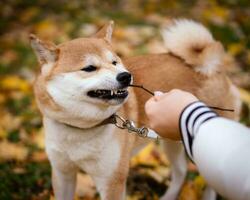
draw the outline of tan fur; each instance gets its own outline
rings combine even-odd
[[[45,87],[48,81],[52,79],[54,75],[58,74],[63,73],[78,71],[85,65],[84,60],[84,55],[88,54],[92,55],[96,55],[104,59],[103,51],[104,47],[114,54],[116,56],[116,60],[120,61],[120,58],[114,53],[110,44],[105,40],[98,38],[90,38],[92,39],[84,38],[80,38],[67,42],[57,46],[57,52],[61,52],[58,55],[58,60],[53,64],[54,66],[49,73],[45,77],[42,73],[37,76],[34,86],[37,101],[40,109],[43,111],[45,107],[52,110],[56,111],[60,111],[60,106],[55,103],[46,90]],[[102,66],[102,69],[106,68],[114,72],[114,68],[111,64],[109,65]],[[47,47],[47,43],[43,42]],[[44,64],[42,62],[41,66]],[[85,75],[88,76],[90,75]],[[87,77],[82,77],[85,78]]]
[[[234,99],[233,95],[229,92],[229,88],[231,84],[224,74],[218,73],[211,77],[205,76],[194,71],[187,65],[181,60],[166,53],[167,54],[161,54],[141,56],[131,58],[123,59],[124,62],[130,72],[132,72],[134,78],[134,82],[139,85],[143,85],[153,91],[159,90],[164,92],[168,92],[172,89],[177,88],[190,92],[196,95],[199,99],[203,101],[209,105],[224,108],[234,108]],[[141,124],[148,123],[144,112],[144,107],[145,101],[151,96],[140,89],[134,89],[138,100],[139,111],[140,115],[139,121]],[[219,112],[218,110],[214,110],[224,116],[234,118],[235,113],[231,112]]]
[[[35,84],[34,87],[35,94],[36,100],[40,109],[43,110],[44,105],[45,105],[51,109],[55,111],[59,111],[60,110],[60,106],[55,103],[52,98],[48,93],[46,90],[45,86],[46,84],[46,79],[44,79],[44,78],[40,76],[36,78],[35,83],[39,83],[40,84]]]
[[[206,76],[213,74],[221,70],[222,61],[224,56],[224,51],[223,47],[220,42],[215,41],[212,35],[204,26],[199,23],[195,22],[191,20],[183,19],[178,19],[180,20],[175,20],[171,23],[164,29],[163,28],[162,33],[167,51],[175,55],[184,60],[184,62],[195,68],[194,70]]]
[[[115,59],[121,63],[120,59],[112,50],[110,42],[112,30],[105,30],[111,27],[107,26],[93,38],[81,38],[70,41],[57,46],[53,46],[53,52],[58,52],[57,59],[53,61],[54,57],[47,54],[49,51],[40,46],[42,42],[33,36],[32,39],[34,46],[45,52],[37,52],[42,59],[41,65],[42,69],[44,62],[51,63],[53,67],[46,73],[40,73],[35,81],[34,88],[39,107],[44,116],[44,122],[46,130],[47,150],[50,159],[52,163],[52,167],[59,171],[53,170],[53,185],[56,190],[57,197],[63,196],[63,188],[68,188],[67,183],[60,184],[60,178],[66,178],[68,180],[74,179],[74,171],[75,165],[85,170],[94,178],[101,194],[102,199],[109,200],[122,200],[125,194],[125,187],[129,166],[129,160],[134,150],[141,144],[146,144],[148,140],[139,138],[132,134],[124,130],[117,129],[111,125],[97,128],[93,128],[94,136],[85,134],[90,134],[92,129],[87,129],[79,122],[84,121],[88,124],[93,124],[92,127],[103,120],[97,118],[95,123],[92,119],[80,118],[72,119],[63,117],[71,116],[66,109],[56,103],[56,99],[49,94],[48,89],[48,84],[58,75],[66,74],[72,72],[78,72],[86,63],[85,57],[89,55],[93,55],[97,56],[101,63],[97,71],[89,73],[78,73],[77,77],[83,80],[95,76],[99,73],[104,73],[108,72],[112,74],[117,73],[117,67],[113,66],[105,56],[103,51],[109,51],[114,55]],[[197,72],[181,58],[175,56],[171,53],[140,56],[129,58],[124,58],[123,63],[132,74],[135,84],[142,85],[153,91],[159,90],[166,92],[172,89],[177,88],[194,93],[200,99],[209,105],[224,108],[234,109],[236,97],[230,90],[232,83],[220,72],[216,72],[209,76]],[[133,88],[129,88],[130,98],[118,112],[122,116],[127,119],[132,119],[139,125],[147,125],[148,123],[144,110],[144,105],[150,95],[139,89]],[[99,151],[92,149],[93,140],[103,141],[106,136],[113,139],[108,141],[113,145],[118,144],[119,149],[105,157],[100,156],[106,149],[104,148]],[[82,140],[88,148],[88,140],[92,142],[89,148],[90,152],[83,160],[77,157],[79,152],[73,153],[77,142]],[[110,166],[112,177],[106,176],[106,170],[108,173],[110,169],[105,169],[101,172],[103,163],[106,160],[112,164],[112,157],[115,153],[119,154],[119,159],[115,162],[115,166]],[[106,112],[110,105],[106,103],[96,105],[102,112]],[[220,112],[220,115],[231,118],[236,118],[236,113]],[[76,129],[63,125],[66,124],[83,128],[82,133],[78,135],[81,129]],[[91,166],[97,167],[100,171],[91,170]],[[109,143],[100,143],[109,149]],[[52,131],[62,130],[57,133],[49,132]],[[73,148],[68,153],[66,148]],[[96,133],[94,129],[103,130]],[[61,142],[59,136],[65,137]],[[70,187],[74,187],[73,182]],[[68,199],[72,197],[70,193]],[[57,144],[58,140],[62,143]],[[69,133],[63,133],[64,130]],[[87,165],[83,165],[86,161]],[[70,170],[63,170],[70,168]],[[75,191],[70,190],[71,193]]]

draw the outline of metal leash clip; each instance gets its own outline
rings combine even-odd
[[[121,129],[127,129],[131,134],[131,132],[135,133],[140,137],[145,137],[143,138],[150,137],[148,138],[158,139],[158,135],[153,131],[145,127],[141,127],[137,128],[134,123],[134,122],[130,120],[126,120],[120,116],[118,115],[114,115],[115,119],[114,122],[115,126]]]

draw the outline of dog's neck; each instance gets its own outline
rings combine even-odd
[[[87,143],[91,141],[98,140],[103,140],[107,137],[111,139],[112,137],[113,131],[117,128],[111,124],[107,124],[102,126],[98,126],[91,128],[81,128],[73,126],[69,126],[54,119],[52,119],[48,117],[44,117],[43,120],[44,125],[45,129],[46,137],[45,136],[46,141],[53,141],[59,145],[65,146],[66,145],[72,144]]]
[[[116,122],[115,114],[114,114],[109,117],[105,119],[99,123],[91,127],[87,128],[83,128],[76,126],[71,125],[66,123],[60,122],[58,123],[64,124],[66,126],[73,128],[81,129],[83,130],[90,129],[105,125],[110,124],[115,124]]]

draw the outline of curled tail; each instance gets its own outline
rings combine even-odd
[[[202,24],[192,21],[193,20],[179,19],[181,20],[176,20],[172,22],[172,23],[162,30],[162,34],[166,48],[167,48],[168,52],[184,60],[188,64],[192,66],[194,70],[208,76],[218,71],[223,62],[224,55],[224,51],[223,47],[220,42],[214,40],[213,36],[211,34]]]

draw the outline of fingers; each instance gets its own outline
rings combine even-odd
[[[156,96],[160,96],[164,94],[163,92],[159,91],[155,91],[154,94]]]
[[[155,91],[154,94],[154,96],[149,99],[146,103],[145,105],[145,109],[148,110],[151,106],[155,105],[153,104],[155,103],[161,99],[161,97],[165,94],[163,92],[159,91]]]
[[[164,93],[160,91],[155,91],[154,94],[155,95],[154,98],[157,102],[158,101],[172,94],[181,92],[181,90],[177,89],[173,89],[168,92]]]
[[[154,93],[154,97],[155,101],[159,101],[164,94],[164,93],[159,91],[155,91]]]
[[[155,98],[153,97],[149,99],[145,104],[145,111],[148,116],[151,112],[153,107],[156,102]]]
[[[178,89],[173,89],[166,93],[164,93],[160,91],[155,91],[154,94],[155,96],[150,98],[146,103],[145,106],[146,114],[148,115],[152,114],[152,113],[156,107],[162,105],[166,106],[169,103],[174,105],[179,98],[183,96],[187,96],[192,95],[188,93]],[[162,102],[166,102],[163,105]],[[161,101],[161,104],[158,103],[160,103]]]

